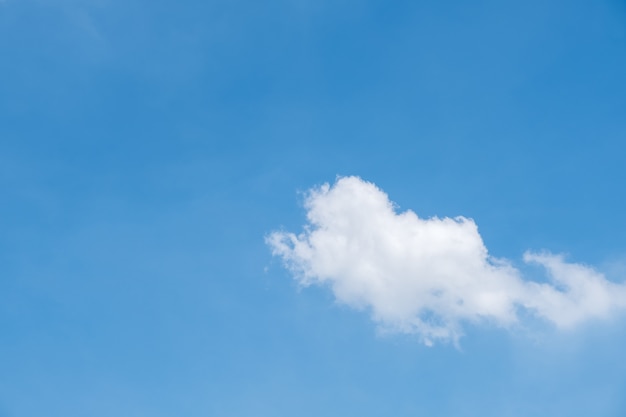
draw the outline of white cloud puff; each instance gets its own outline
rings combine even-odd
[[[275,254],[303,285],[329,285],[338,301],[355,308],[369,310],[374,321],[384,330],[417,334],[428,346],[437,340],[456,342],[462,333],[462,323],[489,322],[506,328],[519,322],[520,312],[546,320],[561,328],[572,327],[590,318],[605,318],[626,306],[626,286],[610,282],[600,273],[586,266],[566,262],[561,256],[545,253],[526,253],[523,261],[543,266],[549,278],[548,284],[525,280],[520,272],[507,261],[490,257],[473,220],[464,217],[422,219],[410,210],[398,213],[386,194],[373,184],[356,177],[342,177],[332,187],[327,184],[309,191],[305,202],[308,223],[300,235],[281,231],[271,233],[265,240]]]

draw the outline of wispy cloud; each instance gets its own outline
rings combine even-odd
[[[412,210],[398,213],[386,194],[373,184],[356,177],[343,177],[332,186],[327,184],[309,191],[305,203],[308,222],[300,234],[278,231],[267,236],[266,241],[275,256],[279,256],[302,285],[329,285],[338,301],[358,309],[369,310],[374,321],[385,330],[419,335],[425,344],[430,345],[435,341],[458,341],[464,323],[490,323],[508,328],[520,322],[522,316],[534,316],[552,323],[559,328],[570,328],[590,319],[603,319],[626,306],[626,285],[610,282],[599,272],[588,266],[566,262],[562,256],[549,253],[524,253],[523,261],[543,266],[549,278],[547,284],[528,280],[508,260],[491,258],[472,218],[419,218]]]

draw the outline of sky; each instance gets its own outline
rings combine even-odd
[[[459,417],[576,416],[621,417],[626,415],[626,194],[626,2],[618,0],[445,1],[319,0],[221,1],[1,0],[0,13],[0,417],[145,416],[408,416]]]

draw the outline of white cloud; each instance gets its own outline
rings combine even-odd
[[[486,322],[509,328],[519,322],[520,312],[546,320],[561,328],[572,327],[590,318],[606,318],[616,311],[626,307],[626,286],[610,282],[600,273],[586,266],[566,262],[561,256],[545,253],[525,253],[524,261],[542,266],[547,272],[549,284],[525,280],[520,271],[505,260],[492,258],[488,253],[474,221],[465,217],[421,219],[411,210],[398,213],[385,193],[374,185],[355,177],[339,178],[332,187],[327,184],[309,191],[305,202],[308,223],[300,235],[279,231],[271,233],[266,240],[274,255],[281,257],[285,265],[303,285],[328,285],[338,301],[349,306],[370,311],[373,319],[384,330],[418,334],[429,346],[435,340],[456,342],[461,334],[463,323],[477,323]]]

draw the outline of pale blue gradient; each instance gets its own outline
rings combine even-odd
[[[425,347],[410,337],[378,335],[368,316],[336,304],[328,290],[299,288],[264,244],[266,234],[280,227],[295,231],[305,222],[299,192],[342,175],[358,175],[379,185],[401,207],[425,216],[472,216],[492,254],[520,262],[523,251],[547,249],[606,271],[613,280],[626,280],[626,196],[626,3],[617,0],[501,2],[338,0],[214,1],[4,0],[0,10],[0,417],[166,416],[478,416],[623,417],[626,413],[626,317],[561,334],[550,329],[514,333],[483,326],[468,329],[458,351],[452,346]]]

